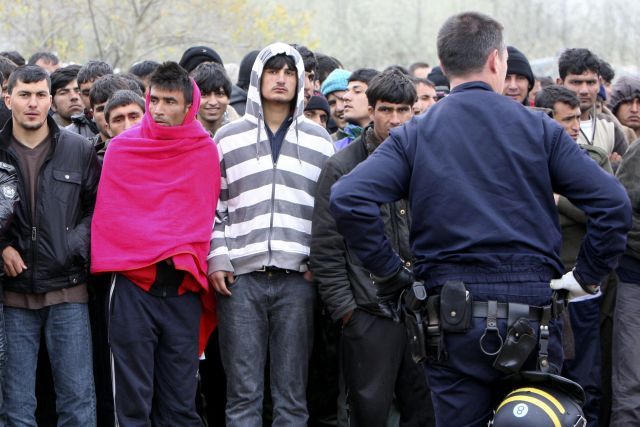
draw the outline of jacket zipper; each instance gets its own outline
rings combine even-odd
[[[274,221],[275,199],[275,184],[276,184],[275,180],[276,176],[277,162],[273,162],[272,187],[270,217],[270,225],[268,235],[268,261],[267,265],[271,265],[272,261],[272,253],[271,242],[273,226]]]

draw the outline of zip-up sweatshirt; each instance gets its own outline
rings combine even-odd
[[[301,57],[296,50],[287,44],[275,43],[262,50],[256,59],[251,74],[245,114],[241,119],[223,126],[215,135],[220,160],[221,178],[221,189],[208,259],[209,274],[215,271],[230,271],[237,275],[251,272],[266,266],[282,268],[301,272],[307,270],[311,233],[311,222],[317,181],[325,160],[335,152],[327,131],[304,117],[304,65]],[[268,135],[266,131],[260,93],[260,82],[264,65],[271,57],[283,53],[294,58],[298,79],[293,120],[285,136],[277,161],[273,162]]]

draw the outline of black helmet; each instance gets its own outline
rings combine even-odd
[[[586,427],[586,421],[582,409],[585,399],[584,391],[577,383],[557,375],[537,372],[522,372],[510,378],[510,382],[515,385],[515,389],[508,394],[495,410],[495,415],[490,425],[494,427]]]

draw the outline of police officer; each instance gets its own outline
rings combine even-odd
[[[437,46],[441,66],[451,82],[451,93],[425,114],[390,132],[390,136],[368,159],[332,187],[331,206],[338,229],[366,269],[373,273],[380,304],[393,305],[400,291],[414,281],[384,235],[379,205],[407,197],[412,209],[411,238],[416,279],[423,281],[431,297],[439,294],[443,341],[438,357],[426,366],[438,426],[485,426],[491,415],[496,383],[507,375],[502,364],[498,370],[493,364],[499,360],[512,308],[521,310],[522,330],[535,344],[518,369],[541,369],[555,374],[562,363],[560,326],[549,317],[552,289],[566,289],[570,299],[593,293],[623,252],[631,214],[630,203],[621,185],[587,156],[556,122],[540,112],[532,111],[501,96],[506,75],[508,54],[502,38],[502,25],[490,17],[471,12],[450,16],[438,33]],[[562,194],[588,215],[587,231],[573,270],[565,274],[559,255],[561,239],[554,193]]]

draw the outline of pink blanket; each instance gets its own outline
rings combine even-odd
[[[204,325],[201,321],[201,345],[203,333],[207,338],[215,323],[213,291],[207,281],[207,258],[220,186],[220,172],[216,146],[207,132],[195,118],[200,104],[200,92],[194,82],[193,102],[182,125],[171,127],[156,125],[149,113],[149,96],[146,101],[147,111],[140,125],[126,131],[111,141],[105,156],[92,224],[91,239],[91,271],[95,273],[127,271],[143,268],[168,258],[173,258],[175,268],[189,272],[201,287],[189,290],[202,293],[204,313],[209,312]]]

